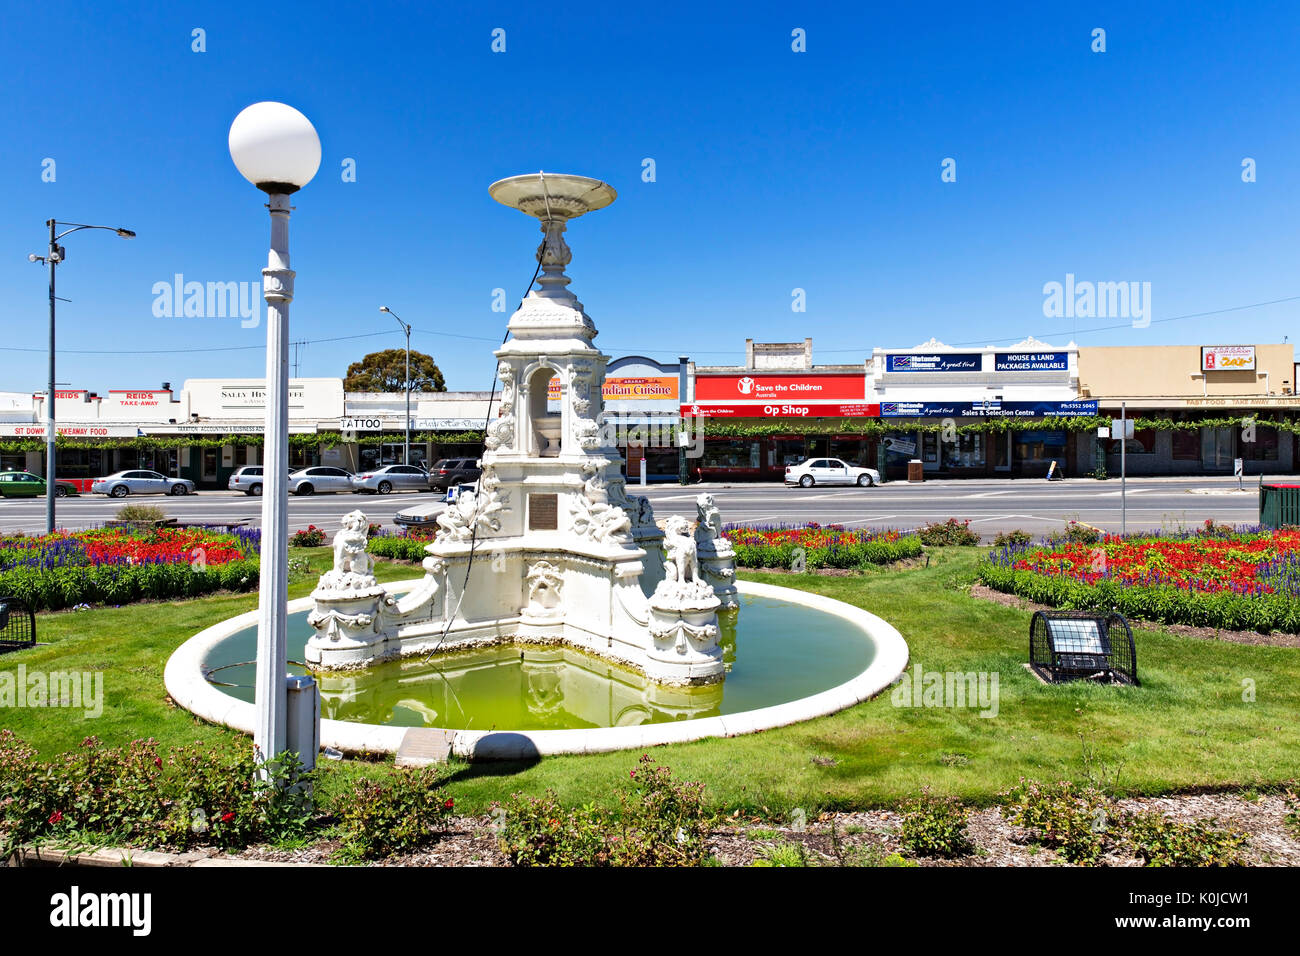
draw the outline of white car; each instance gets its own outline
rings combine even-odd
[[[813,458],[785,468],[784,484],[808,488],[818,484],[831,485],[855,485],[864,487],[875,485],[880,479],[880,473],[874,469],[847,464],[837,458]]]

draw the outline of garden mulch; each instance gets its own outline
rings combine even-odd
[[[914,859],[902,852],[898,832],[902,815],[892,810],[826,813],[809,820],[801,831],[751,818],[720,827],[711,833],[710,850],[724,866],[747,866],[760,860],[774,848],[802,843],[809,865],[876,865],[895,852],[922,866],[1010,867],[1067,866],[1052,849],[1036,845],[1029,831],[1006,822],[997,808],[983,808],[970,812],[968,834],[975,848],[972,854],[952,860]],[[1286,829],[1286,802],[1280,794],[1207,793],[1161,797],[1124,798],[1117,805],[1125,811],[1156,810],[1179,822],[1215,818],[1221,826],[1234,826],[1250,835],[1245,854],[1251,866],[1300,866],[1300,840]],[[447,834],[426,850],[377,862],[381,866],[505,866],[489,817],[453,817]],[[242,859],[284,863],[329,863],[339,844],[325,841],[297,851],[255,846],[238,855]],[[1123,853],[1111,853],[1104,861],[1109,866],[1141,866],[1139,859]]]
[[[1213,640],[1220,640],[1247,645],[1281,647],[1300,647],[1300,635],[1280,632],[1235,631],[1210,627],[1163,623],[1133,619],[1128,622],[1134,628],[1162,631],[1181,636]],[[1030,601],[1013,594],[1001,592],[980,583],[975,583],[970,590],[972,597],[997,603],[1004,606],[1030,611],[1053,610],[1051,606]]]

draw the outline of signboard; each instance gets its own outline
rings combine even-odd
[[[171,405],[172,393],[168,390],[109,390],[106,402],[124,407],[139,408],[158,408],[165,404]]]
[[[994,370],[1002,372],[1035,371],[1068,371],[1068,352],[1060,351],[1051,352],[996,352],[994,359]]]
[[[698,402],[794,402],[807,403],[813,401],[863,403],[866,395],[866,378],[864,372],[827,374],[797,373],[768,374],[764,372],[755,371],[747,373],[723,375],[697,375],[695,382],[695,396]]]
[[[1112,419],[1112,424],[1110,430],[1110,435],[1116,438],[1122,437],[1126,439],[1132,439],[1135,435],[1135,427],[1133,419]]]
[[[139,431],[144,434],[193,434],[238,436],[248,434],[262,434],[266,428],[263,420],[246,420],[221,424],[205,423],[182,423],[142,427]],[[317,430],[315,424],[300,424],[290,422],[288,432],[292,434],[314,434]],[[137,433],[133,427],[132,434]]]
[[[881,405],[873,403],[843,403],[786,402],[778,403],[731,404],[727,405],[702,403],[680,405],[681,417],[711,418],[730,417],[773,418],[846,417],[879,417]]]
[[[607,377],[603,385],[602,394],[605,401],[678,401],[678,376],[668,376],[624,377]],[[559,378],[551,378],[548,388],[548,401],[558,402],[562,393]]]
[[[377,417],[354,417],[344,419],[339,427],[341,431],[382,431],[386,428],[384,419]],[[393,427],[399,429],[403,427],[399,420]]]
[[[485,426],[485,417],[477,418],[414,418],[412,427],[420,430],[443,431],[465,431],[482,430]]]
[[[1097,400],[1061,402],[1028,402],[987,400],[983,401],[953,402],[881,402],[880,413],[881,418],[910,417],[1028,418],[1051,416],[1079,417],[1097,415],[1098,405]]]
[[[910,459],[916,455],[917,446],[915,441],[891,436],[884,438],[883,444],[888,453],[901,455]]]
[[[133,425],[56,423],[56,436],[82,438],[137,437],[141,432]],[[45,438],[46,428],[44,424],[0,424],[0,435],[16,437],[34,437]]]
[[[982,370],[982,353],[936,353],[896,353],[886,354],[886,372],[977,372]]]
[[[1244,460],[1241,458],[1234,458],[1234,476],[1239,477],[1243,477],[1244,465]]]
[[[189,412],[198,414],[202,419],[263,418],[266,406],[266,389],[264,379],[186,379],[182,389],[188,400]],[[341,378],[309,378],[290,378],[288,385],[289,406],[294,417],[325,421],[340,419],[348,415]],[[362,406],[363,415],[368,410]]]
[[[1255,346],[1201,346],[1201,371],[1256,370]]]

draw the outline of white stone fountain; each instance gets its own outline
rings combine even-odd
[[[717,611],[736,608],[734,559],[711,496],[700,495],[696,526],[677,515],[658,528],[648,499],[627,496],[618,448],[602,424],[605,356],[592,343],[598,331],[568,286],[564,270],[572,255],[563,237],[568,221],[613,203],[616,191],[598,180],[573,175],[533,174],[500,180],[489,188],[493,199],[540,219],[544,239],[536,254],[542,268],[538,282],[509,321],[510,337],[497,352],[501,413],[487,428],[481,478],[474,493],[463,493],[439,516],[437,537],[427,548],[424,580],[399,600],[387,594],[374,578],[364,549],[366,520],[358,511],[346,516],[334,546],[335,568],[321,577],[310,622],[317,631],[306,647],[306,662],[320,670],[356,668],[384,659],[449,651],[505,642],[567,644],[630,666],[663,685],[721,681],[725,670],[718,640]],[[548,385],[557,376],[562,386],[561,411],[548,412]]]

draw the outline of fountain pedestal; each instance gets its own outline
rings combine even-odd
[[[342,578],[321,581],[307,661],[322,669],[353,667],[369,659],[452,650],[510,641],[537,644],[564,643],[641,670],[654,681],[685,684],[717,681],[725,671],[717,638],[717,608],[726,603],[700,575],[700,550],[718,581],[725,577],[725,556],[712,536],[697,542],[686,523],[659,531],[648,499],[627,496],[620,454],[611,429],[602,428],[606,357],[593,344],[597,328],[571,290],[564,269],[573,257],[564,237],[568,221],[612,203],[616,194],[607,184],[587,177],[540,174],[503,179],[489,187],[493,199],[538,218],[544,238],[536,253],[541,277],[509,320],[509,337],[495,353],[501,390],[499,416],[487,426],[479,483],[440,513],[424,581],[397,603],[371,594],[367,588],[340,589]],[[559,380],[558,410],[549,399],[553,380]]]

